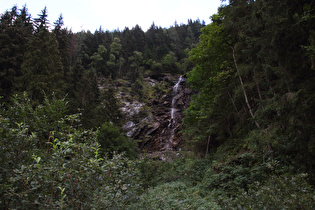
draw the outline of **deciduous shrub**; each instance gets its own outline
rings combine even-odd
[[[119,129],[119,128],[112,124],[107,122],[102,125],[97,134],[97,139],[101,146],[99,151],[103,154],[107,154],[106,153],[110,155],[110,157],[113,156],[114,152],[119,153],[120,153],[124,152],[127,157],[131,158],[135,158],[136,156],[136,143],[132,140],[123,135]]]
[[[121,154],[112,154],[111,158],[100,155],[100,145],[97,140],[97,132],[90,130],[84,130],[74,125],[72,121],[79,120],[77,115],[64,116],[61,112],[66,105],[64,100],[55,99],[33,108],[26,98],[22,100],[16,98],[13,106],[5,112],[1,112],[0,119],[1,126],[0,131],[1,142],[0,147],[1,166],[0,183],[0,209],[85,209],[122,208],[129,204],[136,196],[140,185],[137,179],[138,173],[134,161],[129,160]],[[42,134],[47,133],[47,140]]]
[[[162,184],[152,189],[149,189],[147,193],[142,194],[138,202],[132,205],[132,209],[221,209],[214,201],[210,201],[205,199],[198,195],[199,190],[197,188],[188,186],[182,182],[171,182],[169,183]]]

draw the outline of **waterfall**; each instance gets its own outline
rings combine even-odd
[[[172,120],[173,121],[174,121],[176,109],[176,97],[178,93],[178,88],[180,84],[183,80],[183,78],[184,77],[180,76],[177,82],[173,87],[173,95],[171,107],[171,119],[170,124]]]
[[[184,80],[182,76],[180,76],[177,82],[173,87],[171,109],[171,119],[169,120],[168,129],[170,133],[170,137],[166,145],[165,144],[165,149],[168,150],[172,150],[172,146],[175,135],[175,131],[176,127],[175,128],[176,123],[176,119],[175,115],[177,111],[177,107],[176,109],[177,104],[176,103],[178,99],[178,91],[180,83]]]

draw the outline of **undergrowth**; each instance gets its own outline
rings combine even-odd
[[[65,115],[66,101],[54,99],[46,100],[44,104],[36,107],[32,106],[26,95],[20,99],[17,95],[9,108],[3,106],[0,115],[0,135],[1,139],[0,150],[1,163],[0,172],[0,209],[159,209],[315,209],[315,197],[314,188],[308,183],[309,175],[305,173],[294,173],[283,163],[275,158],[260,160],[254,152],[246,151],[219,158],[213,153],[201,160],[186,152],[178,152],[166,161],[156,160],[147,157],[135,158],[130,152],[127,140],[122,138],[116,129],[108,125],[102,127],[100,131],[85,130],[80,127],[80,115]],[[108,144],[106,137],[113,135],[117,144]],[[118,151],[109,153],[106,149],[109,145]]]

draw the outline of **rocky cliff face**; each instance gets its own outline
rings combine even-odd
[[[124,126],[125,131],[127,136],[137,141],[141,151],[153,152],[171,150],[180,150],[184,143],[184,139],[180,133],[180,128],[183,116],[183,111],[188,108],[192,91],[187,87],[186,78],[184,77],[163,76],[158,78],[146,78],[145,81],[153,87],[156,85],[167,84],[167,92],[161,92],[159,93],[147,103],[142,103],[135,100],[131,102],[126,101],[122,101],[123,106],[121,108],[122,112],[124,112],[127,120]]]

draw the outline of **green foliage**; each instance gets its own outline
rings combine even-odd
[[[230,1],[230,4],[219,9],[219,14],[212,16],[213,22],[202,29],[199,45],[191,51],[191,60],[195,66],[192,71],[188,73],[188,81],[192,88],[197,92],[185,114],[184,123],[184,133],[188,140],[188,146],[193,149],[199,154],[208,154],[214,160],[211,166],[207,168],[204,176],[200,184],[200,192],[202,196],[215,198],[222,208],[257,209],[263,208],[280,209],[308,208],[314,201],[314,191],[306,181],[290,182],[289,180],[300,179],[298,173],[310,173],[311,183],[314,183],[314,157],[313,150],[314,122],[308,113],[312,113],[310,106],[314,106],[313,94],[308,90],[313,87],[314,74],[311,69],[312,55],[312,32],[309,12],[313,14],[308,8],[309,1],[302,3],[295,1]],[[304,193],[299,187],[304,185]]]
[[[117,73],[117,67],[118,67],[120,71],[122,65],[124,61],[120,56],[122,45],[119,43],[121,42],[119,38],[117,37],[115,37],[114,40],[110,46],[110,54],[109,59],[106,63],[109,69],[109,73],[110,73],[112,79],[116,79]]]
[[[29,40],[33,33],[33,27],[31,19],[30,14],[29,15],[25,6],[19,10],[15,5],[10,11],[6,11],[1,14],[0,21],[0,58],[0,89],[1,95],[5,97],[7,102],[13,91],[14,82],[17,77],[21,76],[21,67],[23,60],[24,53],[26,52]]]
[[[95,113],[99,116],[95,118],[99,120],[98,121],[98,123],[94,123],[94,125],[99,125],[100,127],[103,122],[112,122],[117,126],[121,125],[122,114],[120,110],[119,109],[120,102],[116,97],[116,92],[113,88],[109,88],[100,94],[100,99],[99,99],[101,102],[97,109]]]
[[[159,208],[163,209],[178,208],[186,208],[201,209],[210,206],[221,209],[258,209],[262,208],[281,209],[293,209],[297,208],[308,209],[312,209],[314,204],[314,189],[308,182],[308,174],[298,174],[296,175],[284,174],[284,168],[280,161],[272,160],[267,161],[261,164],[257,164],[257,158],[254,153],[245,152],[236,156],[226,157],[224,161],[214,161],[210,159],[194,159],[187,157],[177,157],[171,162],[146,159],[139,161],[137,167],[140,173],[140,179],[145,189],[137,202],[131,206],[134,208]]]
[[[275,173],[276,169],[275,169],[277,162],[267,162],[260,165],[256,164],[255,156],[250,153],[245,153],[232,157],[224,161],[219,162],[215,161],[206,170],[205,175],[202,181],[200,182],[201,194],[207,195],[212,189],[217,195],[237,196],[240,190],[247,191],[249,185],[253,184],[255,182],[265,180],[270,174]]]
[[[138,96],[140,100],[142,100],[144,95],[143,88],[143,77],[141,81],[141,78],[138,78],[131,86],[131,93]]]
[[[160,75],[162,72],[162,68],[163,68],[161,63],[155,62],[154,61],[151,67],[152,71],[152,75]]]
[[[64,72],[62,63],[58,48],[57,40],[56,39],[55,34],[49,33],[46,28],[42,28],[34,35],[30,41],[24,56],[24,58],[21,69],[22,69],[22,75],[15,83],[16,89],[20,91],[26,91],[31,98],[36,101],[42,102],[44,99],[44,95],[54,93],[60,97],[65,94],[66,84],[64,78]]]
[[[166,72],[172,72],[176,73],[178,72],[177,67],[177,59],[174,52],[169,52],[168,54],[164,56],[162,61],[163,69]]]
[[[238,196],[231,198],[226,197],[220,201],[223,208],[252,209],[313,209],[315,204],[315,195],[313,187],[308,184],[306,179],[307,175],[305,174],[301,174],[294,176],[273,176],[269,177],[266,183],[256,182],[250,185],[248,191],[240,191]]]
[[[55,138],[51,144],[52,148],[51,155],[47,156],[39,156],[33,155],[34,161],[15,170],[9,180],[9,186],[2,198],[6,207],[22,207],[26,209],[35,207],[40,208],[103,208],[115,208],[122,207],[131,200],[137,189],[137,184],[133,181],[136,174],[132,162],[119,155],[109,159],[103,159],[98,156],[98,145],[96,141],[92,142],[85,136],[85,143],[80,143],[84,135],[90,135],[86,133],[77,132],[68,137],[67,141],[60,141]]]
[[[172,162],[167,161],[163,162],[162,161],[149,159],[148,157],[145,157],[139,161],[137,166],[139,170],[140,174],[140,178],[142,185],[145,189],[150,187],[154,187],[162,183],[178,181],[184,182],[190,185],[195,185],[200,182],[203,178],[205,174],[206,170],[210,164],[209,160],[200,160],[187,157],[178,152],[175,158],[174,156]],[[164,155],[172,155],[167,153]]]
[[[134,199],[140,185],[137,180],[138,173],[133,161],[126,159],[122,154],[114,155],[110,158],[100,156],[100,146],[97,140],[97,132],[80,129],[76,125],[80,123],[77,115],[64,115],[66,107],[66,101],[55,99],[50,100],[44,99],[45,103],[34,108],[31,104],[29,99],[24,94],[24,98],[20,99],[16,96],[12,105],[9,110],[2,111],[0,116],[1,124],[0,134],[1,138],[1,172],[0,176],[1,186],[1,198],[0,207],[6,209],[16,208],[20,209],[41,208],[51,208],[55,209],[74,208],[122,208]]]
[[[128,155],[128,149],[133,148],[129,140],[122,136],[118,128],[111,124],[104,124],[98,132],[80,129],[78,115],[65,116],[66,104],[65,100],[45,99],[45,103],[36,107],[32,106],[25,94],[22,99],[16,96],[14,105],[10,106],[10,110],[3,110],[0,118],[2,126],[0,131],[1,141],[1,191],[1,208],[19,208],[23,209],[36,208],[97,208],[107,208],[111,209],[124,208],[137,209],[156,208],[165,209],[178,208],[182,209],[259,208],[263,207],[287,209],[298,208],[313,208],[315,196],[313,188],[306,182],[307,174],[295,175],[281,175],[289,170],[284,169],[280,161],[270,160],[258,165],[256,153],[246,152],[233,156],[227,156],[219,162],[208,159],[192,159],[182,153],[174,154],[172,162],[155,160],[145,158],[136,161],[127,159],[121,154],[110,153],[110,158],[102,155],[105,148],[110,152],[120,149]],[[48,137],[41,137],[41,130],[45,131],[50,128]],[[101,140],[105,140],[107,147],[103,147]]]
[[[188,73],[188,81],[190,85],[198,94],[194,96],[189,108],[185,110],[184,127],[183,131],[187,138],[190,139],[187,143],[198,152],[203,149],[202,153],[206,152],[207,142],[211,136],[217,136],[215,139],[212,137],[211,145],[218,145],[220,139],[226,139],[227,135],[230,131],[229,125],[227,122],[232,115],[228,113],[234,113],[229,106],[231,102],[226,100],[229,93],[229,81],[233,74],[233,70],[231,67],[231,57],[229,54],[230,48],[227,43],[228,42],[228,38],[221,25],[220,26],[215,20],[213,23],[203,28],[199,45],[191,51],[191,55],[190,59],[195,65],[192,71]],[[222,18],[220,15],[213,15],[214,20]]]
[[[302,174],[294,175],[284,174],[283,164],[273,159],[259,165],[255,162],[257,161],[254,153],[246,152],[233,157],[226,157],[224,161],[212,161],[209,159],[193,159],[186,157],[175,158],[172,162],[162,162],[155,160],[144,159],[137,163],[140,173],[140,179],[146,190],[140,197],[140,199],[137,203],[132,205],[133,208],[157,208],[165,209],[174,208],[189,208],[201,208],[208,205],[214,208],[231,209],[254,209],[261,208],[284,209],[293,209],[297,208],[308,209],[312,209],[314,204],[314,190],[312,186],[308,184],[308,174]]]
[[[116,153],[114,152],[121,153],[125,153],[126,156],[130,158],[134,158],[136,155],[136,145],[134,141],[133,140],[129,139],[122,134],[118,127],[117,127],[111,123],[104,123],[99,130],[97,135],[97,139],[100,144],[100,150],[101,154],[109,154],[111,158]]]
[[[48,97],[44,100],[42,105],[34,106],[26,93],[25,92],[22,96],[14,95],[12,104],[3,105],[0,113],[8,122],[8,127],[13,129],[18,129],[25,128],[29,134],[33,134],[37,136],[39,141],[36,143],[40,146],[43,146],[48,139],[51,134],[51,131],[59,129],[64,129],[61,125],[67,121],[65,117],[67,110],[67,102],[63,99],[57,99],[53,94],[50,100]],[[73,115],[74,119],[73,119],[72,123],[76,123],[77,115]]]
[[[139,201],[135,204],[132,205],[132,208],[137,209],[221,209],[214,201],[209,201],[203,198],[198,195],[199,190],[197,188],[188,186],[182,182],[172,182],[168,183],[162,184],[152,189],[150,189],[145,193],[141,195]]]
[[[107,51],[107,50],[104,45],[99,45],[98,50],[98,51],[94,53],[91,57],[92,63],[91,61],[91,66],[95,69],[97,73],[108,77],[110,74],[110,73],[106,67]]]
[[[34,19],[35,25],[36,23],[37,32],[38,32],[43,29],[48,29],[49,22],[47,18],[48,17],[48,13],[46,5],[43,10],[42,9],[41,14],[37,15],[40,17]]]
[[[234,0],[219,9],[219,13],[212,16],[212,23],[200,30],[205,25],[199,21],[188,20],[188,24],[175,25],[167,29],[152,25],[146,33],[139,26],[112,32],[100,30],[75,33],[62,28],[63,24],[62,15],[55,23],[55,28],[50,31],[46,7],[37,19],[32,20],[25,6],[19,11],[16,6],[2,14],[0,20],[0,90],[6,100],[0,111],[0,209],[128,209],[218,209],[314,209],[314,189],[308,182],[315,184],[314,156],[315,152],[314,106],[315,102],[314,85],[314,12],[312,0],[301,1],[295,0],[254,1]],[[136,144],[124,136],[119,129],[122,118],[114,85],[117,78],[123,77],[132,93],[145,101],[168,91],[166,83],[149,87],[145,85],[143,76],[159,77],[164,72],[171,74],[189,71],[192,63],[195,67],[187,74],[190,87],[197,93],[185,113],[183,132],[187,139],[187,148],[206,158],[195,159],[170,151],[165,161],[156,160],[159,156],[136,160]],[[65,93],[69,94],[69,105],[62,97]],[[100,127],[98,131],[82,129],[82,125],[86,128]],[[76,113],[78,108],[83,114],[68,114]],[[145,114],[147,110],[143,110],[138,116]],[[15,91],[20,94],[11,95]]]
[[[140,79],[143,74],[143,66],[142,68],[143,60],[143,56],[141,52],[135,51],[134,51],[132,56],[129,57],[128,60],[130,64],[130,71],[129,76],[131,80],[132,83],[136,82],[136,81],[139,77]]]
[[[82,122],[85,128],[99,127],[105,121],[117,121],[117,120],[99,117],[102,112],[106,112],[101,105],[104,98],[98,91],[98,83],[104,79],[112,79],[123,78],[130,81],[133,85],[133,91],[142,99],[146,97],[142,80],[142,75],[149,75],[152,71],[155,76],[163,72],[176,73],[186,71],[188,63],[187,57],[189,49],[198,41],[199,31],[204,24],[199,21],[189,20],[187,24],[178,25],[169,29],[153,26],[145,33],[138,24],[131,29],[126,28],[122,31],[104,31],[100,28],[93,33],[86,31],[75,33],[63,27],[64,23],[62,15],[55,21],[53,29],[49,28],[48,11],[46,6],[36,18],[32,19],[25,6],[20,10],[15,5],[11,10],[3,12],[0,19],[0,86],[1,94],[8,100],[13,93],[21,93],[26,91],[34,103],[41,103],[46,96],[54,92],[58,98],[68,94],[70,105],[69,113],[75,113],[79,108],[83,115]]]
[[[314,10],[309,9],[310,1],[301,2],[297,1],[275,1],[232,1],[227,5],[219,8],[219,13],[212,16],[213,22],[202,29],[199,45],[191,51],[191,60],[195,66],[188,74],[188,81],[191,87],[197,92],[185,114],[183,132],[188,140],[188,146],[201,155],[210,153],[214,157],[233,156],[244,151],[249,151],[255,153],[255,161],[254,166],[258,167],[269,159],[278,160],[283,168],[282,173],[309,173],[313,184],[314,182],[314,130],[314,121],[311,117],[314,113],[314,94],[310,90],[314,88],[314,73],[312,69],[313,24]],[[252,171],[252,165],[247,171]],[[241,166],[240,170],[248,167]]]

